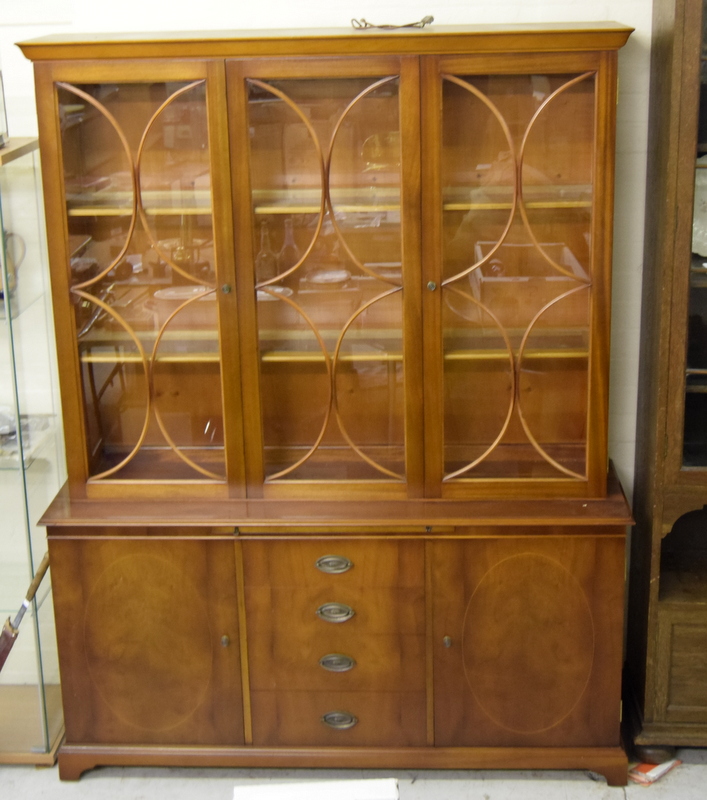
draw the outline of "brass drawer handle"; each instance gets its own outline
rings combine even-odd
[[[326,555],[315,561],[315,567],[319,570],[328,574],[338,574],[346,572],[352,568],[353,564],[349,559],[342,556],[332,555]]]
[[[322,716],[321,721],[330,728],[337,730],[346,730],[352,728],[358,723],[358,719],[352,714],[348,712],[338,711],[334,711],[326,713]]]
[[[345,672],[351,670],[356,665],[356,661],[351,657],[343,654],[334,653],[328,654],[319,659],[319,663],[322,668],[331,672]]]
[[[331,602],[321,605],[316,611],[317,616],[324,621],[335,623],[342,623],[347,621],[352,618],[355,614],[354,610],[349,606],[342,603]]]

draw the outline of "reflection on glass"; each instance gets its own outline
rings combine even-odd
[[[399,102],[397,77],[383,78],[249,81],[249,109],[251,181],[255,234],[257,311],[259,327],[265,475],[267,479],[348,479],[404,481],[404,467]],[[276,279],[258,265],[264,248],[278,253]],[[271,241],[263,245],[263,225]]]
[[[80,353],[92,478],[222,479],[224,470],[220,364],[217,331],[209,153],[204,81],[169,83],[58,85],[69,239],[72,293]]]
[[[585,477],[586,465],[591,216],[593,199],[594,74],[579,75],[491,76],[445,76],[443,100],[443,307],[445,414],[445,481],[468,478]]]

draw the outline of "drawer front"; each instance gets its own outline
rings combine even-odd
[[[260,746],[290,745],[296,746],[425,746],[426,716],[425,696],[423,692],[393,692],[383,693],[342,691],[338,692],[253,692],[252,699],[254,744]]]
[[[424,544],[417,542],[247,542],[243,544],[250,686],[253,693],[344,692],[398,693],[402,686],[411,693],[425,693],[425,669]],[[287,714],[292,703],[275,707],[272,702],[265,704],[265,709],[276,708],[277,714]],[[330,572],[317,567],[327,557],[326,565],[336,568]],[[271,723],[260,720],[267,730]]]

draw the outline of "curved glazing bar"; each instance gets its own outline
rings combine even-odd
[[[316,226],[309,243],[298,260],[287,269],[272,277],[256,284],[256,289],[263,288],[288,277],[295,273],[307,259],[312,251],[319,236],[323,224],[326,209],[325,190],[327,175],[322,148],[318,136],[306,114],[304,114],[297,104],[280,89],[260,80],[253,78],[248,78],[247,83],[270,93],[285,103],[299,118],[306,128],[316,152],[320,170],[321,188],[320,202]]]
[[[157,424],[168,445],[185,464],[206,477],[215,480],[225,480],[225,474],[215,473],[199,465],[189,458],[175,442],[169,432],[161,414],[154,387],[155,368],[158,355],[159,345],[171,321],[181,312],[193,303],[202,302],[205,297],[214,293],[214,289],[193,297],[182,303],[170,313],[158,332],[149,361],[150,393],[153,399],[152,407]]]
[[[137,201],[137,211],[146,234],[153,248],[160,258],[175,271],[188,281],[205,286],[213,286],[207,281],[203,280],[187,271],[169,254],[165,253],[165,248],[161,245],[158,238],[153,233],[144,206],[141,184],[141,165],[146,146],[147,139],[154,125],[164,111],[176,100],[188,92],[205,85],[205,80],[199,80],[182,87],[171,95],[159,106],[150,119],[143,132],[137,151],[134,170],[134,184]],[[203,242],[202,247],[209,243]]]
[[[339,118],[333,130],[325,162],[325,198],[326,206],[329,211],[333,228],[338,239],[347,256],[363,274],[378,280],[396,285],[400,285],[396,279],[386,274],[377,273],[367,267],[353,252],[349,246],[338,222],[331,196],[330,177],[332,156],[339,131],[350,112],[365,98],[381,87],[398,80],[397,76],[388,76],[377,81],[358,94],[348,105]]]
[[[494,313],[470,294],[456,287],[450,286],[445,286],[444,291],[451,292],[472,303],[485,312],[494,322],[501,335],[508,354],[509,366],[511,383],[509,405],[505,419],[497,436],[484,452],[471,462],[459,469],[444,476],[442,481],[449,481],[462,476],[471,470],[487,458],[490,454],[494,452],[505,435],[511,421],[517,400],[517,367],[511,342],[507,332]]]
[[[529,122],[523,137],[518,158],[518,209],[527,233],[530,239],[544,260],[556,271],[575,280],[590,284],[592,279],[586,274],[577,273],[569,270],[556,261],[549,255],[535,236],[532,225],[529,219],[523,196],[523,181],[522,177],[526,148],[530,135],[537,121],[554,101],[564,93],[581,82],[596,77],[596,72],[587,72],[572,79],[559,87],[544,99]]]
[[[533,434],[524,414],[521,399],[519,394],[517,402],[518,415],[525,433],[528,439],[535,450],[545,461],[559,471],[573,478],[584,479],[586,475],[579,473],[564,466],[550,456],[547,452],[539,443]],[[535,316],[527,328],[525,332],[518,351],[517,360],[517,370],[522,369],[522,363],[524,356],[526,345],[533,328],[540,318],[551,308],[570,296],[589,288],[586,284],[580,284],[558,296],[545,305]]]
[[[345,335],[357,318],[376,303],[387,297],[389,297],[402,291],[402,286],[397,286],[368,301],[354,313],[345,325],[339,336],[333,356],[331,369],[332,383],[333,405],[338,426],[346,442],[359,457],[375,469],[383,474],[400,481],[404,481],[404,475],[395,472],[386,468],[367,455],[352,439],[347,431],[339,409],[336,388],[336,373],[341,348]]]
[[[501,234],[495,243],[485,255],[470,266],[442,281],[442,286],[447,286],[481,267],[492,259],[507,237],[513,223],[519,198],[519,168],[515,152],[515,147],[511,131],[503,115],[496,105],[484,93],[467,81],[454,75],[444,73],[441,78],[455,84],[470,93],[482,102],[491,112],[493,116],[498,122],[508,145],[508,151],[512,160],[513,175],[515,176],[511,206],[506,224]]]
[[[133,460],[144,442],[148,429],[152,404],[150,368],[148,358],[138,337],[135,332],[120,315],[115,312],[107,303],[79,289],[73,288],[73,292],[87,302],[94,304],[107,314],[125,330],[135,345],[139,355],[139,362],[142,367],[145,383],[145,414],[141,432],[136,443],[126,457],[111,468],[90,477],[88,482],[95,481],[112,476]],[[98,403],[99,397],[92,379],[91,384],[93,401]]]
[[[130,146],[127,139],[118,122],[108,109],[91,95],[79,88],[64,82],[56,82],[58,87],[89,103],[94,108],[106,119],[117,135],[130,168],[131,188],[131,195],[132,199],[129,226],[126,234],[124,243],[107,267],[94,276],[87,280],[76,283],[71,289],[85,289],[98,283],[122,261],[128,251],[137,221],[138,195],[138,186],[137,171],[133,163]]]
[[[319,433],[315,441],[307,452],[293,464],[278,472],[267,477],[266,481],[273,481],[281,478],[291,473],[311,458],[317,450],[324,437],[329,421],[333,404],[333,389],[331,360],[324,341],[320,333],[311,319],[299,305],[288,297],[278,293],[264,285],[259,291],[267,292],[274,300],[278,300],[292,307],[305,321],[314,334],[323,355],[327,373],[327,383],[329,387],[329,392],[324,419]]]

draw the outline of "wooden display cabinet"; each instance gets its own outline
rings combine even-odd
[[[122,668],[87,664],[89,627],[62,638],[65,702],[75,712],[60,759],[65,778],[97,763],[197,763],[356,766],[590,766],[621,782],[627,767],[618,736],[623,537],[630,515],[617,485],[607,486],[607,393],[616,56],[631,29],[608,22],[601,25],[446,28],[398,32],[298,32],[91,39],[52,37],[21,44],[36,70],[70,478],[66,494],[47,512],[55,581],[65,581],[57,608],[60,628],[77,615],[99,630],[100,608],[117,604],[93,574],[116,567],[131,586],[162,549],[198,593],[208,565],[218,560],[219,609],[238,614],[241,695],[222,671],[201,702],[165,735],[145,733],[121,711],[119,676],[144,671],[144,686],[199,683],[197,674],[174,676],[163,662],[170,636]],[[559,660],[523,685],[501,652],[495,689],[477,650],[489,644],[466,631],[469,606],[490,637],[495,617],[519,609],[503,628],[513,640],[525,629],[553,645]],[[187,660],[221,670],[236,648],[218,651],[216,628],[180,643]],[[522,636],[511,646],[521,673],[534,657],[532,643]],[[85,693],[104,714],[89,731],[77,704]],[[167,575],[159,598],[166,620],[177,593]],[[243,723],[223,726],[208,714],[219,702]],[[353,565],[337,573],[312,566],[329,555]],[[450,695],[466,691],[472,731]],[[518,599],[538,602],[538,615],[525,620]],[[532,708],[550,697],[547,720],[534,720]],[[106,624],[105,636],[119,648],[125,632]],[[525,576],[517,587],[510,578],[517,563]],[[452,585],[458,607],[446,608]]]
[[[654,3],[654,50],[651,81],[650,152],[643,318],[635,503],[637,526],[633,541],[630,604],[629,669],[635,742],[646,759],[662,759],[674,746],[707,746],[707,699],[704,694],[707,616],[707,565],[704,534],[707,497],[707,453],[705,433],[705,261],[707,257],[705,188],[707,52],[707,8],[702,0],[668,0]]]

